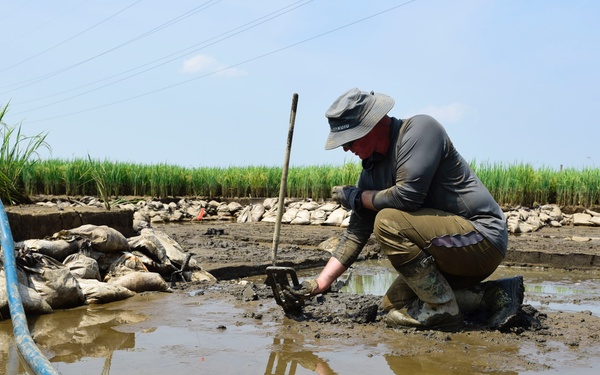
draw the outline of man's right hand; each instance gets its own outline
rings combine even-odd
[[[318,290],[319,286],[316,279],[311,279],[303,281],[300,285],[294,287],[286,287],[282,292],[286,298],[293,300],[302,300],[310,298],[317,293],[314,293]]]

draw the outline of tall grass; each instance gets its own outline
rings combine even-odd
[[[272,197],[278,195],[281,181],[282,168],[269,166],[185,168],[166,164],[146,165],[94,160],[88,157],[88,160],[82,159],[63,160],[53,159],[41,161],[23,171],[23,188],[28,194],[73,195],[140,196],[166,197],[181,196],[230,197]],[[355,184],[360,170],[360,164],[349,163],[341,166],[311,166],[289,167],[287,196],[320,199],[329,198],[332,185]]]
[[[585,206],[589,206],[597,204],[600,199],[600,174],[597,169],[585,168],[582,170],[577,170],[569,168],[561,172],[561,177],[556,183],[556,188],[557,200],[574,202],[574,204]]]
[[[104,163],[94,160],[88,155],[89,168],[89,172],[95,182],[97,191],[104,203],[105,209],[110,210],[111,208],[110,203],[110,199],[111,193],[115,191],[114,187],[111,183],[114,179],[114,173],[110,173],[117,168],[110,168],[111,165],[108,163]]]
[[[23,178],[26,169],[34,165],[40,148],[51,148],[45,141],[46,134],[44,133],[32,136],[27,136],[21,133],[21,128],[20,124],[12,126],[7,125],[3,120],[8,108],[8,103],[5,106],[0,108],[0,137],[1,141],[0,150],[0,199],[8,204],[26,203],[30,201],[22,188],[24,184]]]
[[[535,169],[529,164],[493,164],[485,163],[478,165],[471,163],[472,168],[497,201],[502,204],[509,205],[535,206],[541,204],[552,203],[562,205],[575,205],[588,207],[600,204],[600,169],[587,167],[580,170],[572,168],[557,171],[546,167]]]
[[[19,187],[29,195],[45,194],[60,195],[100,195],[105,199],[128,196],[146,196],[158,198],[189,196],[211,198],[278,197],[282,170],[278,167],[260,166],[238,167],[209,167],[187,168],[165,164],[149,165],[103,161],[96,161],[89,159],[59,160],[55,159],[26,164],[21,171]],[[514,206],[519,205],[531,207],[540,204],[553,203],[561,205],[579,205],[588,207],[600,204],[600,170],[591,168],[556,170],[548,168],[536,168],[526,163],[503,164],[480,163],[471,162],[471,166],[496,200],[503,205]],[[361,170],[360,163],[349,162],[342,165],[291,166],[288,173],[287,196],[298,198],[326,199],[330,197],[331,187],[337,185],[355,185]]]

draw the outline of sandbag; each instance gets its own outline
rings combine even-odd
[[[306,225],[310,224],[310,211],[302,209],[300,209],[297,213],[295,217],[291,220],[290,224],[295,225]]]
[[[106,283],[93,279],[80,279],[79,283],[88,304],[100,304],[127,299],[136,294],[135,292],[121,286],[114,284]]]
[[[272,198],[265,198],[262,204],[266,210],[270,210],[277,207],[279,199],[275,197],[270,197]]]
[[[104,281],[106,281],[112,277],[118,277],[133,272],[148,272],[148,270],[138,257],[133,254],[129,252],[125,252],[117,260],[112,263],[109,270],[105,276]]]
[[[157,273],[151,272],[142,272],[136,271],[117,277],[111,277],[106,281],[110,284],[121,286],[135,292],[154,291],[166,291],[170,289],[164,279]]]
[[[251,222],[253,221],[251,215],[251,208],[252,206],[251,205],[245,207],[238,216],[237,219],[237,223],[242,223]]]
[[[217,280],[213,275],[206,271],[202,270],[196,270],[185,274],[188,281],[195,282],[209,283],[212,284],[216,282],[217,282]]]
[[[24,311],[28,315],[35,315],[48,314],[53,312],[52,308],[43,298],[40,294],[33,289],[18,282],[18,288]],[[6,283],[5,271],[0,268],[0,321],[10,318],[10,313]]]
[[[283,213],[281,221],[283,223],[289,224],[296,216],[299,210],[300,209],[294,208],[289,208]]]
[[[158,246],[163,248],[169,260],[173,263],[176,268],[180,268],[183,264],[187,255],[179,244],[164,232],[155,230],[150,228],[146,228],[141,231],[141,235],[147,239],[154,242]],[[188,268],[192,270],[201,269],[201,268],[197,261],[193,258],[188,261]]]
[[[23,267],[27,272],[29,286],[36,290],[53,309],[64,308],[69,308],[83,305],[85,302],[85,297],[76,279],[70,272],[68,268],[53,258],[39,253],[31,253],[27,256],[26,263]]]
[[[63,239],[56,239],[52,240],[48,239],[31,239],[19,242],[15,244],[15,248],[34,251],[51,257],[61,262],[68,256],[75,253],[79,250],[79,243],[71,237],[69,240]]]
[[[81,253],[76,253],[68,256],[63,262],[63,263],[69,270],[74,277],[78,279],[95,279],[99,281],[101,280],[101,277],[98,262],[94,259]]]
[[[277,222],[277,210],[275,209],[276,210],[270,210],[268,211],[262,216],[261,220],[262,222],[275,223]]]
[[[332,212],[324,223],[325,225],[340,226],[346,217],[347,216],[349,216],[347,210],[344,210],[346,209],[340,207]]]
[[[320,225],[324,224],[326,219],[327,219],[328,214],[325,210],[319,209],[310,212],[310,224],[313,225]]]
[[[253,204],[255,205],[250,205],[244,208],[239,215],[237,219],[237,223],[255,222],[259,222],[262,218],[266,211],[264,204]]]
[[[112,228],[105,225],[98,225],[87,224],[76,228],[68,230],[63,230],[54,234],[51,238],[72,238],[72,236],[83,239],[89,240],[92,247],[98,251],[105,252],[128,251],[129,247],[128,242],[124,235]]]
[[[142,231],[142,234],[138,236],[129,238],[128,240],[129,246],[131,250],[138,250],[144,253],[152,259],[160,263],[164,263],[169,261],[164,246],[157,240],[152,232],[146,231]]]
[[[94,249],[87,249],[81,252],[96,260],[98,264],[100,270],[100,274],[104,275],[109,272],[114,263],[119,260],[122,256],[129,252],[117,252],[105,253],[93,250]]]
[[[158,273],[162,275],[170,275],[174,272],[178,270],[170,261],[166,263],[161,263],[157,262],[142,252],[137,250],[133,250],[132,252],[143,264],[149,272],[154,272]]]

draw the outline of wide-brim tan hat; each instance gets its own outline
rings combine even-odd
[[[333,149],[360,138],[369,133],[373,128],[393,107],[395,103],[393,99],[386,95],[378,93],[361,91],[357,88],[353,88],[342,95],[330,106],[326,113],[330,127],[330,132],[325,145],[325,149],[329,150]]]

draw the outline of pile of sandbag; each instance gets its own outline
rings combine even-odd
[[[187,281],[192,281],[212,283],[217,281],[211,274],[201,269],[200,265],[173,240],[166,233],[149,228],[141,230],[139,236],[127,238],[113,228],[87,224],[73,229],[60,231],[45,239],[30,239],[15,244],[15,251],[19,289],[25,312],[29,314],[40,314],[49,313],[56,309],[71,308],[85,304],[104,303],[126,299],[140,292],[151,291],[170,291],[167,282],[175,274]],[[4,268],[0,267],[0,320],[8,319],[10,315],[8,305]]]
[[[235,221],[239,223],[268,222],[276,222],[278,211],[278,198],[266,198],[260,203],[252,203],[245,206],[235,202],[224,202],[197,200],[183,198],[176,202],[166,204],[156,201],[141,201],[136,205],[129,204],[115,205],[120,208],[134,210],[134,230],[147,227],[151,227],[153,223],[174,222],[185,220],[220,220]],[[584,208],[582,212],[568,214],[562,211],[558,205],[548,204],[532,208],[522,207],[504,208],[504,213],[507,220],[508,228],[511,233],[523,233],[535,231],[545,226],[556,227],[571,225],[600,226],[600,213]],[[346,227],[349,225],[350,211],[331,201],[317,202],[310,199],[298,200],[286,199],[282,216],[282,223],[296,225],[326,225]]]

